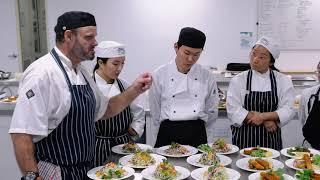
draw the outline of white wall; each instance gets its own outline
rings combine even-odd
[[[21,68],[20,62],[18,57],[12,57],[12,55],[16,55],[19,56],[18,49],[18,42],[17,33],[18,27],[16,23],[17,18],[16,7],[17,4],[16,1],[10,0],[1,0],[0,10],[1,24],[1,29],[0,38],[1,42],[0,49],[0,70],[9,71],[11,71],[15,72],[20,70]]]
[[[173,0],[163,0],[159,1],[141,0],[94,0],[90,1],[78,0],[71,0],[67,1],[59,0],[47,1],[47,8],[49,47],[53,47],[55,36],[53,30],[57,17],[65,11],[76,10],[88,11],[95,15],[98,26],[98,40],[113,40],[121,42],[127,45],[127,62],[121,76],[130,81],[143,71],[150,71],[174,58],[173,43],[177,40],[180,29],[185,26],[193,26],[205,32],[207,39],[205,50],[200,59],[199,63],[205,65],[218,67],[220,69],[225,69],[227,63],[232,62],[247,62],[249,49],[240,49],[240,32],[252,32],[256,33],[257,9],[256,0]],[[320,57],[320,51],[297,51],[293,52],[287,51],[282,53],[276,64],[281,70],[292,71],[313,71]]]
[[[95,15],[98,26],[98,40],[113,40],[121,42],[127,45],[127,62],[122,74],[123,77],[130,81],[139,73],[143,71],[150,71],[174,58],[174,52],[173,45],[177,40],[180,29],[185,26],[193,26],[205,32],[207,36],[207,41],[204,52],[201,57],[200,62],[201,64],[225,68],[227,62],[236,61],[247,62],[248,50],[240,49],[240,31],[256,31],[255,23],[257,18],[256,11],[256,0],[242,0],[241,3],[236,0],[204,0],[200,1],[196,0],[163,0],[159,1],[141,0],[112,0],[106,1],[102,0],[84,1],[71,0],[67,1],[58,0],[56,1],[47,1],[48,27],[50,46],[54,45],[54,39],[53,28],[59,15],[66,11],[73,10],[82,10],[91,12]]]

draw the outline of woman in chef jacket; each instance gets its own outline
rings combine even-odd
[[[122,111],[122,112],[106,121],[98,121],[95,123],[96,137],[96,148],[95,165],[99,166],[106,162],[111,153],[111,148],[116,145],[120,144],[127,143],[133,139],[139,138],[144,133],[145,119],[145,113],[143,107],[135,101]],[[97,62],[94,69],[94,79],[102,93],[107,97],[111,97],[119,94],[128,88],[128,84],[123,80],[119,79],[118,77],[121,72],[125,62],[125,46],[119,43],[112,41],[103,41],[95,48],[96,52]]]
[[[320,128],[320,123],[319,119],[320,115],[320,105],[319,98],[320,88],[320,84],[317,85],[312,87],[304,90],[302,91],[301,96],[300,106],[299,113],[299,117],[302,123],[303,127],[302,129],[303,135],[305,139],[309,144],[313,148],[320,150],[320,140],[318,136],[318,132]],[[320,79],[320,61],[317,66],[317,75],[319,81]]]
[[[288,123],[288,121],[292,119],[294,115],[293,105],[295,93],[291,79],[285,75],[272,69],[276,59],[279,57],[280,53],[278,46],[273,39],[264,36],[257,41],[251,51],[250,56],[250,63],[251,69],[243,72],[234,77],[230,82],[227,94],[227,114],[232,123],[231,129],[232,131],[232,142],[240,148],[253,147],[259,146],[271,148],[279,150],[282,149],[281,127]]]

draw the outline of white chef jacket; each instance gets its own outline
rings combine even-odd
[[[33,135],[33,141],[36,142],[49,135],[60,123],[69,111],[71,104],[71,94],[67,82],[63,73],[50,53],[48,53],[31,64],[25,71],[20,82],[18,93],[19,95],[10,126],[9,133],[24,133]],[[95,116],[95,120],[100,119],[106,112],[108,102],[108,98],[105,98],[96,85],[83,65],[79,64],[76,68],[77,74],[72,67],[71,61],[55,46],[55,49],[60,58],[70,80],[72,85],[85,85],[86,82],[83,76],[84,75],[94,93],[96,101]],[[31,90],[33,92],[34,96],[27,98],[27,92]]]
[[[227,113],[228,117],[235,126],[241,126],[244,120],[248,113],[248,111],[243,107],[245,96],[247,92],[246,87],[248,71],[245,71],[232,78],[228,88],[227,95],[227,105],[226,103]],[[275,112],[278,114],[280,122],[280,127],[284,126],[290,120],[294,117],[295,113],[294,108],[294,103],[295,91],[291,79],[287,76],[274,70],[274,74],[276,81],[277,86],[278,104],[278,108]],[[251,91],[257,91],[262,92],[271,91],[270,74],[270,70],[263,74],[260,73],[252,69]]]
[[[130,126],[138,133],[139,137],[141,137],[144,131],[145,121],[145,112],[143,106],[139,104],[138,99],[135,99],[130,105],[131,115],[132,113],[133,120]],[[106,97],[110,98],[117,95],[121,93],[120,89],[117,82],[115,80],[113,84],[109,84],[95,72],[95,75],[96,83],[100,90],[103,94]],[[121,81],[124,88],[126,90],[129,86],[129,84],[125,81],[121,79],[119,80]]]
[[[299,118],[302,124],[303,125],[304,125],[307,119],[309,114],[308,109],[308,102],[311,95],[317,93],[318,90],[320,86],[320,84],[315,86],[314,86],[303,90],[301,94],[301,98],[299,103],[300,105],[299,111],[298,112]],[[312,98],[311,100],[311,104],[310,111],[311,111],[315,98]]]
[[[167,119],[174,121],[185,120],[195,120],[200,119],[206,122],[206,130],[209,143],[213,140],[213,133],[214,123],[218,115],[218,106],[219,100],[216,81],[213,74],[198,64],[194,64],[187,74],[180,73],[177,69],[175,61],[171,61],[155,70],[153,74],[153,83],[149,91],[149,101],[152,125],[152,131],[153,135],[152,140],[153,144],[155,143],[161,122]]]

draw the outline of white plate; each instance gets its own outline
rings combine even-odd
[[[192,165],[198,167],[206,167],[209,165],[204,165],[198,162],[202,155],[203,154],[197,154],[190,156],[187,158],[187,162]],[[218,158],[220,159],[220,163],[222,166],[226,166],[230,164],[231,164],[232,160],[232,159],[224,155],[218,155],[217,153]]]
[[[165,152],[165,150],[169,148],[171,146],[169,145],[165,146],[163,146],[156,149],[156,153],[160,154],[164,156],[171,157],[188,157],[188,156],[196,154],[198,152],[197,148],[187,145],[181,145],[184,146],[189,151],[188,153],[180,155],[170,155]]]
[[[123,157],[122,156],[119,160],[119,163],[124,166],[128,166],[134,168],[139,168],[141,169],[146,168],[152,165],[159,163],[163,161],[163,159],[167,159],[166,158],[160,155],[154,154],[149,154],[155,159],[155,163],[147,166],[137,166],[130,163],[129,160],[135,155],[133,154],[129,154],[131,155],[127,155]]]
[[[239,151],[239,147],[235,145],[231,144],[227,144],[227,145],[230,149],[230,151],[226,152],[216,152],[216,154],[221,154],[225,155],[228,154],[232,154]],[[200,149],[198,149],[200,152],[204,153],[206,152]],[[212,147],[213,143],[208,143],[209,146]]]
[[[251,169],[250,170],[248,161],[251,159],[256,159],[251,157],[245,157],[247,158],[243,158],[236,161],[236,166],[240,168],[241,169],[252,172],[257,172],[264,171],[266,170],[259,170]],[[276,169],[285,167],[284,166],[283,163],[277,160],[270,158],[261,158],[267,160],[272,163],[272,169]]]
[[[286,166],[287,166],[295,170],[302,171],[300,170],[305,170],[300,168],[294,167],[293,163],[294,165],[294,160],[296,159],[289,159],[285,161]],[[314,167],[314,166],[313,164],[313,170],[318,174],[320,173],[320,169],[319,171],[318,169]]]
[[[202,167],[204,168],[199,168],[192,171],[191,173],[191,177],[196,180],[201,180],[205,179],[203,177],[206,170],[207,172],[208,167]],[[228,168],[226,168],[226,171],[228,175],[228,180],[235,180],[240,179],[240,175],[241,176],[239,172],[235,170]]]
[[[260,148],[268,151],[272,153],[272,156],[268,157],[264,157],[267,158],[276,158],[280,156],[280,152],[276,150],[269,148],[262,147]],[[249,148],[245,148],[240,150],[240,154],[243,156],[248,157],[253,157],[249,155],[245,155],[244,153],[244,150],[248,150],[253,148],[255,147],[251,147]]]
[[[303,169],[295,167],[294,167],[293,163],[294,165],[294,160],[296,159],[289,159],[285,161],[286,166],[287,166],[295,170],[303,170]]]
[[[125,155],[132,154],[134,153],[127,153],[122,151],[122,147],[126,144],[120,144],[118,145],[117,145],[113,147],[112,147],[111,151],[115,153]],[[152,151],[153,150],[152,146],[146,144],[142,144],[138,143],[137,144],[143,151],[150,150]]]
[[[100,167],[96,167],[87,172],[87,176],[91,179],[100,180],[100,178],[99,178],[95,175],[96,171],[97,171],[105,166],[98,166]],[[123,166],[123,168],[128,174],[125,176],[121,178],[114,178],[117,179],[123,179],[127,178],[131,176],[135,173],[134,169],[131,169],[133,168]]]
[[[289,155],[287,152],[287,150],[292,148],[294,147],[288,147],[290,148],[285,148],[280,151],[282,155],[283,155],[290,158],[296,158],[296,156]],[[309,149],[311,154],[315,155],[316,154],[320,154],[320,152],[317,150],[311,148],[307,148]]]
[[[190,175],[190,171],[187,169],[183,167],[179,166],[174,166],[177,172],[177,178],[176,176],[175,180],[179,180],[188,178]],[[154,172],[156,168],[156,165],[152,166],[151,166],[145,169],[141,172],[142,177],[146,179],[152,180],[156,179],[153,175]]]
[[[248,179],[251,180],[260,180],[261,178],[260,173],[262,172],[257,172],[255,173],[254,173],[248,176]],[[284,180],[295,180],[292,176],[285,174],[283,174]]]

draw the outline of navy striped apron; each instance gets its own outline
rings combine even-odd
[[[255,126],[247,124],[244,124],[240,127],[236,127],[232,125],[231,127],[232,133],[232,143],[236,145],[241,149],[249,147],[256,147],[256,146],[272,148],[277,150],[281,150],[282,148],[281,128],[279,126],[276,131],[271,133],[267,131],[263,124],[259,126]],[[251,90],[252,70],[249,70],[248,72],[246,89],[247,93],[245,96],[244,105],[243,107],[248,111],[255,111],[263,113],[264,112],[272,112],[277,110],[278,106],[277,86],[275,77],[273,72],[271,69],[270,71],[271,91],[264,92],[252,91]]]
[[[95,161],[95,166],[100,166],[104,164],[108,161],[108,158],[111,154],[111,148],[116,145],[126,143],[130,141],[131,139],[128,133],[128,130],[133,120],[130,108],[130,106],[127,106],[124,110],[115,116],[110,118],[106,120],[100,120],[96,122],[95,123],[96,141],[95,148],[96,146]],[[116,78],[120,91],[121,93],[125,90],[120,80]]]
[[[35,144],[35,154],[37,161],[45,161],[60,166],[62,179],[70,180],[87,179],[86,172],[92,168],[94,155],[94,145],[95,141],[94,126],[94,121],[96,102],[94,94],[85,76],[86,85],[72,85],[56,51],[52,48],[51,54],[62,71],[67,82],[71,95],[71,106],[69,111],[60,124],[45,138]]]

